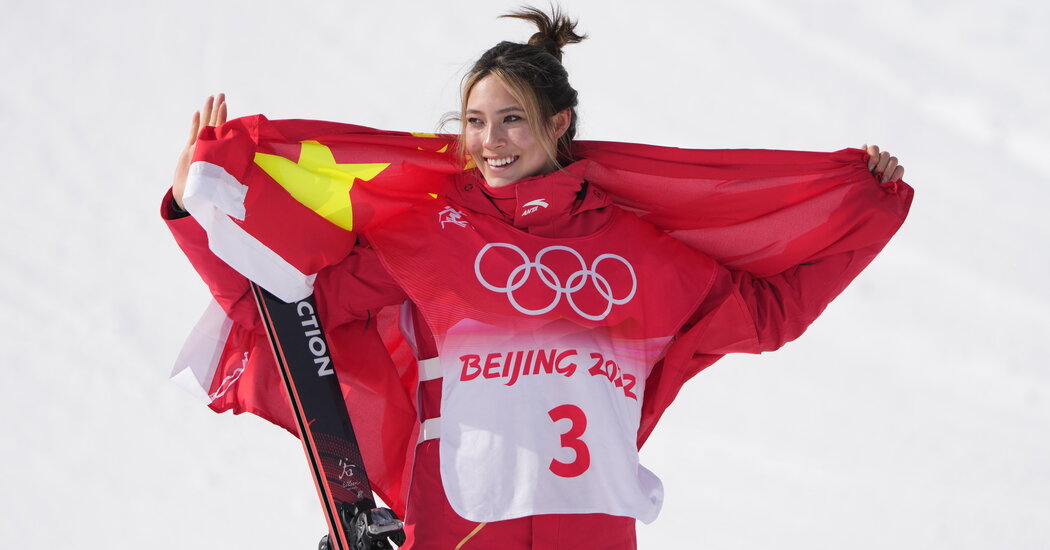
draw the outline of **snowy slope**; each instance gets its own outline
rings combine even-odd
[[[565,1],[591,39],[565,53],[573,83],[581,91],[581,137],[695,147],[748,147],[828,150],[876,142],[901,157],[918,192],[910,221],[886,251],[800,340],[769,356],[727,358],[690,383],[643,452],[643,460],[663,478],[668,493],[662,518],[640,529],[641,548],[1044,548],[1050,537],[1050,366],[1041,349],[1050,332],[1050,220],[1050,75],[1044,69],[1050,8],[1029,2],[907,1],[726,0],[698,3]],[[206,292],[177,250],[156,214],[193,111],[208,93],[225,91],[235,115],[330,119],[392,129],[431,131],[444,112],[455,108],[459,79],[476,56],[498,40],[528,38],[524,24],[494,19],[517,3],[335,2],[224,1],[63,3],[4,0],[0,24],[0,118],[6,213],[0,238],[0,329],[3,339],[0,451],[0,548],[26,548],[310,548],[325,529],[298,442],[256,418],[215,415],[166,381],[168,368],[206,300]]]

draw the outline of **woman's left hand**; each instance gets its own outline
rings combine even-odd
[[[904,167],[900,165],[898,159],[885,151],[880,151],[879,147],[875,145],[865,145],[861,148],[868,153],[868,168],[879,178],[881,183],[901,180],[904,174]]]

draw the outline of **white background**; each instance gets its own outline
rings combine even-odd
[[[643,460],[663,478],[667,491],[663,516],[640,530],[641,548],[973,548],[1047,548],[1050,533],[1050,369],[1042,348],[1050,332],[1050,221],[1050,71],[1046,71],[1050,7],[1030,1],[910,0],[635,2],[565,1],[591,39],[566,50],[566,65],[582,98],[580,137],[706,148],[738,147],[829,150],[875,142],[899,156],[917,193],[910,219],[889,248],[800,340],[769,356],[727,358],[689,383],[643,452]],[[208,93],[227,92],[233,116],[262,113],[272,118],[321,118],[397,130],[435,131],[440,115],[457,107],[458,82],[474,58],[501,39],[525,40],[531,32],[524,23],[495,19],[515,2],[280,2],[276,1],[80,2],[1,0],[0,8],[0,154],[4,211],[0,241],[0,369],[0,548],[312,548],[325,528],[298,441],[256,418],[214,414],[165,380],[181,343],[206,302],[206,292],[166,232],[157,212],[194,111]]]

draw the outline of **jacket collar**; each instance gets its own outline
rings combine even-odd
[[[590,161],[582,160],[549,174],[531,177],[501,188],[491,188],[476,170],[465,172],[455,178],[444,194],[448,199],[477,212],[496,217],[521,230],[532,233],[534,229],[542,229],[542,233],[557,232],[558,228],[582,213],[599,209],[612,204],[607,194],[587,183],[583,177]]]

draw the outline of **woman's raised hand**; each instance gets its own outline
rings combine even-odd
[[[222,124],[226,121],[227,113],[227,108],[224,94],[220,93],[216,96],[210,96],[206,99],[202,111],[196,111],[193,115],[189,140],[179,157],[172,183],[172,192],[174,200],[180,209],[186,210],[182,201],[187,179],[189,166],[193,157],[198,135],[202,125],[207,126],[217,126]]]
[[[879,178],[881,183],[885,183],[891,181],[897,181],[903,178],[904,172],[904,167],[900,165],[898,159],[885,151],[880,151],[879,147],[875,145],[865,145],[861,148],[869,154],[868,165],[869,170],[873,172]]]

